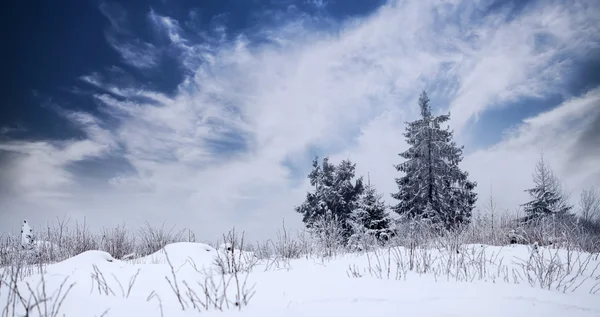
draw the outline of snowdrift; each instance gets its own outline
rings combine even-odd
[[[75,283],[60,306],[60,315],[81,317],[88,316],[161,316],[261,316],[329,316],[360,317],[386,314],[413,316],[494,316],[501,317],[534,316],[557,317],[600,316],[600,256],[566,250],[536,249],[525,246],[493,247],[472,244],[450,252],[439,249],[384,249],[368,253],[346,254],[331,258],[308,258],[289,260],[273,265],[275,259],[243,263],[252,267],[249,273],[239,271],[237,285],[231,274],[222,275],[196,269],[200,267],[212,267],[229,252],[226,246],[216,249],[201,243],[175,243],[152,255],[133,261],[118,261],[105,252],[90,251],[62,262],[48,266],[44,278],[46,292],[56,295],[62,283],[63,294],[71,283]],[[204,299],[202,284],[216,294],[215,299],[223,299],[221,311],[213,306],[197,309],[188,295],[194,292]],[[41,275],[35,274],[19,282],[18,289],[25,298],[31,293],[27,283],[35,293],[41,290]],[[547,286],[528,283],[527,272],[537,272],[544,276],[554,276],[557,280]],[[239,309],[236,289],[253,289],[257,291],[248,303]],[[8,301],[7,288],[0,288],[0,305]],[[572,287],[565,289],[558,288],[562,275],[556,275],[566,269],[562,283],[571,283]],[[403,267],[394,264],[395,257],[403,257]],[[253,254],[237,251],[238,255],[254,259]],[[225,284],[229,285],[226,298],[220,295]],[[417,254],[409,270],[410,254]],[[514,275],[522,275],[522,279],[517,282],[512,281]],[[34,308],[29,316],[40,316]],[[53,296],[49,303],[53,304],[58,296]],[[17,304],[17,314],[24,312]],[[172,267],[167,262],[167,254]]]
[[[174,266],[178,267],[188,262],[193,262],[199,265],[210,265],[214,260],[217,255],[217,250],[207,244],[186,242],[181,242],[179,243],[169,244],[162,249],[150,255],[136,259],[130,261],[133,263],[142,264],[167,264],[167,256]]]

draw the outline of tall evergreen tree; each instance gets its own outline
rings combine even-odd
[[[537,219],[548,215],[563,216],[568,215],[573,206],[568,204],[567,200],[567,195],[563,193],[560,182],[551,169],[545,161],[543,155],[537,163],[533,175],[534,187],[525,191],[532,197],[532,200],[522,205],[527,216],[533,219]]]
[[[347,238],[351,233],[351,228],[349,222],[352,211],[358,207],[359,199],[364,190],[362,176],[354,180],[355,176],[355,164],[348,160],[341,161],[338,166],[331,164],[326,156],[320,166],[317,157],[313,162],[313,169],[308,176],[310,180],[311,185],[315,187],[314,192],[308,192],[305,200],[301,205],[296,207],[295,210],[303,215],[303,221],[309,229],[313,223],[318,219],[324,217],[329,212],[340,224],[344,229],[344,233]]]
[[[448,127],[444,129],[440,126],[450,119],[450,114],[437,116],[433,116],[426,92],[422,91],[418,102],[421,110],[421,118],[415,121],[407,123],[405,136],[410,147],[407,151],[398,154],[407,161],[395,166],[397,171],[404,173],[402,177],[395,179],[400,191],[391,195],[400,202],[392,209],[400,215],[415,218],[426,219],[434,223],[443,225],[448,228],[470,221],[472,211],[477,198],[473,190],[477,184],[468,180],[468,173],[460,170],[458,165],[462,160],[462,147],[457,147],[453,140],[453,133]]]

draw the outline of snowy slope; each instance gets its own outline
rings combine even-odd
[[[205,283],[206,277],[216,273],[197,269],[211,267],[220,252],[204,244],[180,243],[165,247],[174,269],[166,263],[163,251],[143,259],[131,262],[115,260],[109,254],[98,251],[90,251],[60,263],[48,266],[44,277],[47,293],[53,293],[67,277],[62,293],[73,282],[77,282],[60,307],[61,316],[99,316],[106,312],[105,316],[161,316],[161,305],[163,316],[193,316],[201,314],[208,316],[374,316],[386,314],[409,316],[546,316],[600,316],[600,292],[591,294],[598,283],[598,257],[566,251],[545,250],[533,251],[524,246],[504,247],[469,246],[459,252],[470,252],[468,258],[471,263],[458,265],[456,270],[467,270],[466,276],[474,280],[467,282],[459,276],[440,271],[418,274],[419,270],[427,266],[442,268],[444,254],[437,250],[419,250],[421,258],[415,258],[414,271],[404,271],[393,264],[394,252],[403,256],[410,254],[410,249],[383,250],[375,254],[349,254],[326,260],[315,258],[291,260],[276,266],[265,261],[255,266],[249,275],[245,288],[255,285],[255,294],[240,313],[235,306],[236,283],[231,279],[229,290],[230,307],[222,312],[213,310],[200,313],[194,310],[189,299],[184,312],[171,286],[175,284],[173,274],[181,291],[185,294],[186,284],[196,291],[201,289],[196,282]],[[549,259],[553,256],[559,256],[573,268],[573,286],[564,292],[553,284],[550,290],[532,286],[524,280],[517,284],[509,278],[505,280],[503,269],[524,274],[519,265],[530,256],[536,251],[539,259]],[[29,294],[25,282],[34,290],[40,281],[40,275],[32,275],[19,284],[22,294]],[[4,307],[7,300],[6,286],[0,289],[0,307]],[[382,278],[377,278],[376,267],[382,268]],[[221,282],[221,275],[215,274],[216,285]],[[241,288],[245,274],[239,274]],[[135,282],[129,291],[129,285],[135,276]],[[470,265],[478,261],[487,265]],[[32,316],[39,316],[34,309]],[[456,257],[464,261],[466,257]],[[394,278],[399,271],[399,279]]]

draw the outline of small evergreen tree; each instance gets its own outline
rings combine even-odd
[[[559,181],[545,161],[542,155],[536,166],[533,176],[534,187],[525,191],[532,197],[532,200],[522,205],[527,216],[531,219],[539,219],[549,215],[560,216],[567,216],[573,207],[567,203],[568,197],[563,192]]]
[[[333,193],[331,197],[333,198],[330,202],[331,210],[343,224],[346,231],[346,238],[352,233],[349,223],[353,211],[359,207],[361,197],[364,192],[363,177],[358,177],[355,181],[355,169],[356,165],[349,160],[342,160],[335,169],[334,185],[332,189]]]
[[[355,181],[355,164],[346,159],[337,166],[332,165],[327,157],[325,157],[320,167],[317,157],[313,162],[313,169],[308,176],[310,180],[311,185],[315,187],[314,192],[308,192],[305,200],[301,205],[296,207],[295,210],[303,215],[303,221],[309,229],[317,219],[324,217],[329,212],[341,223],[344,229],[344,235],[347,239],[352,232],[349,220],[352,213],[358,206],[359,199],[364,190],[361,176]]]
[[[391,220],[386,210],[386,207],[383,201],[381,200],[382,196],[378,194],[375,188],[369,184],[365,189],[364,193],[361,197],[359,207],[354,211],[352,217],[354,235],[366,235],[374,237],[377,241],[382,242],[390,238],[391,232],[390,226],[391,224]]]
[[[476,183],[468,180],[468,173],[460,170],[458,165],[462,160],[462,147],[457,147],[453,140],[453,133],[447,128],[442,130],[441,125],[450,119],[450,115],[433,116],[427,95],[424,91],[418,99],[422,117],[415,121],[407,123],[405,136],[410,147],[407,151],[398,154],[407,161],[395,166],[397,171],[405,173],[402,177],[395,179],[400,191],[391,195],[400,202],[392,208],[397,214],[413,219],[424,219],[429,222],[450,228],[470,221],[472,211],[477,198],[474,190]]]

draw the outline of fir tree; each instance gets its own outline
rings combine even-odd
[[[395,166],[397,171],[405,173],[402,177],[395,179],[400,191],[391,195],[400,202],[393,209],[401,216],[424,219],[450,228],[470,221],[472,210],[476,201],[476,195],[473,191],[477,183],[468,180],[468,173],[460,170],[458,165],[462,160],[462,147],[457,147],[453,140],[453,132],[448,128],[442,129],[441,125],[450,119],[450,114],[437,116],[432,115],[428,97],[423,91],[419,99],[421,118],[415,121],[407,123],[405,136],[410,147],[407,151],[398,154],[407,161]]]
[[[532,198],[532,200],[522,205],[527,216],[531,219],[539,219],[548,215],[561,216],[567,216],[573,207],[567,203],[568,197],[563,192],[560,183],[542,156],[536,165],[533,175],[533,180],[535,187],[525,190]]]
[[[358,205],[359,199],[364,190],[361,176],[355,181],[355,164],[346,159],[337,166],[332,165],[327,157],[325,157],[320,167],[317,157],[313,162],[313,169],[308,176],[310,180],[311,185],[315,187],[314,192],[307,193],[306,199],[301,205],[296,207],[295,210],[303,215],[303,221],[309,229],[315,221],[323,217],[329,212],[340,222],[344,229],[344,234],[347,238],[351,233],[351,228],[349,222],[352,211],[356,209]]]
[[[313,169],[308,176],[310,183],[314,188],[314,192],[308,192],[305,200],[301,205],[296,207],[295,210],[303,215],[303,222],[309,227],[317,219],[324,216],[328,210],[327,197],[330,193],[333,185],[333,174],[335,167],[329,163],[329,159],[325,157],[322,162],[322,166],[319,165],[318,158],[314,158],[312,165]]]
[[[352,219],[354,224],[353,229],[354,233],[359,235],[364,234],[374,237],[379,241],[385,241],[390,237],[391,233],[390,227],[391,221],[388,212],[387,214],[385,203],[381,200],[382,196],[378,194],[375,188],[369,184],[366,187],[363,195],[360,200],[359,207],[353,212]]]
[[[359,207],[360,199],[364,191],[363,179],[362,176],[354,180],[355,176],[355,169],[356,165],[349,160],[342,160],[335,169],[334,185],[332,189],[333,195],[330,197],[334,198],[330,202],[332,212],[344,223],[348,221],[351,216],[353,211]]]

